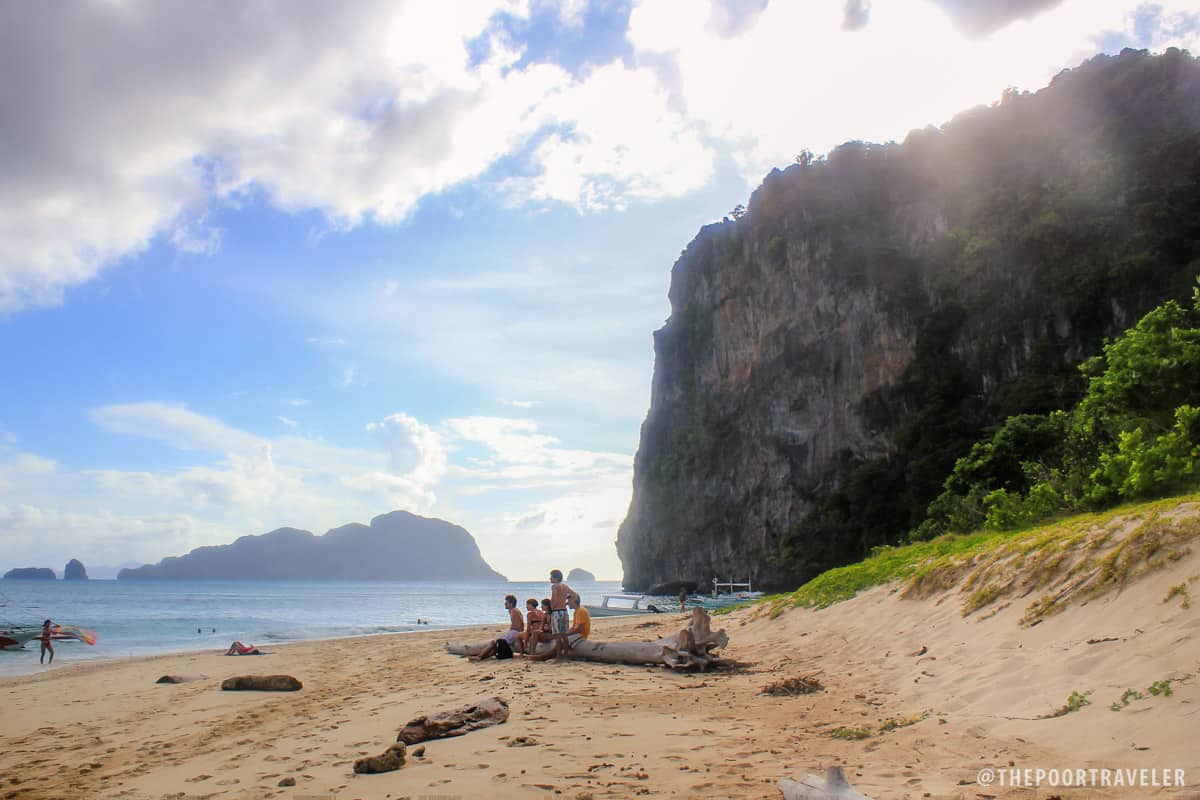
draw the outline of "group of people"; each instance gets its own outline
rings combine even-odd
[[[561,571],[556,569],[550,572],[550,596],[539,602],[534,598],[527,599],[524,618],[517,606],[517,598],[512,594],[505,596],[505,607],[510,616],[510,628],[498,639],[494,641],[481,653],[471,658],[476,661],[495,656],[504,656],[505,652],[527,656],[532,660],[544,660],[565,657],[580,640],[588,638],[590,631],[590,616],[578,593],[564,582]],[[551,647],[540,654],[537,647],[542,643],[550,643]]]

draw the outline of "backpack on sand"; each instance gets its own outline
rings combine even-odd
[[[506,639],[501,638],[496,640],[495,645],[495,652],[494,654],[496,659],[509,659],[513,658],[513,651],[509,643]]]

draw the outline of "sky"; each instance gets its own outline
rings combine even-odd
[[[473,533],[487,562],[511,579],[542,579],[550,568],[585,567],[601,578],[620,578],[614,538],[630,501],[633,458],[650,399],[654,331],[666,320],[670,267],[696,231],[743,203],[769,170],[849,140],[890,141],[998,98],[1007,87],[1035,91],[1058,72],[1100,52],[1178,46],[1200,53],[1200,11],[1193,2],[1104,0],[644,0],[514,0],[195,3],[177,0],[32,3],[0,2],[0,568],[148,561],[288,525],[317,532],[398,509],[449,520]]]

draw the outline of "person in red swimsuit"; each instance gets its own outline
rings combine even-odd
[[[46,619],[43,624],[42,632],[40,636],[41,648],[41,654],[40,663],[46,663],[45,658],[48,651],[50,656],[49,663],[53,663],[54,653],[54,649],[51,642],[52,638],[52,630],[53,624],[50,619]]]

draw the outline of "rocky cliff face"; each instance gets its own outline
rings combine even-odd
[[[846,144],[827,157],[771,173],[752,197],[745,215],[703,228],[672,269],[670,319],[654,336],[656,358],[651,405],[635,462],[634,496],[617,541],[629,590],[671,580],[752,579],[764,587],[787,588],[830,566],[858,558],[872,545],[893,542],[916,524],[951,467],[986,427],[1009,414],[1065,406],[1080,389],[1074,366],[1165,296],[1185,296],[1200,264],[1200,67],[1178,50],[1159,57],[1128,51],[1066,72],[1037,95],[1008,95],[995,107],[968,112],[941,129],[913,132],[903,145]]]

